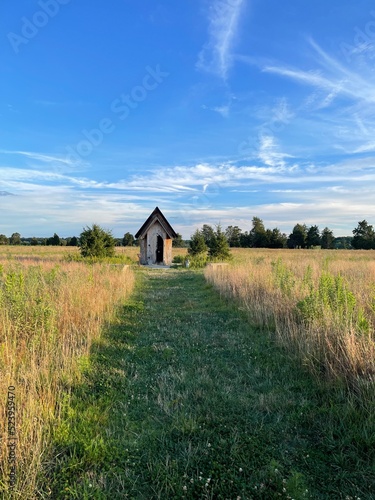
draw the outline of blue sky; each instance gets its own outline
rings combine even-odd
[[[4,0],[0,6],[0,233],[20,232],[22,236],[78,235],[84,226],[97,222],[117,236],[136,231],[156,205],[160,207],[175,229],[187,238],[202,224],[238,225],[244,230],[250,229],[253,215],[262,218],[267,228],[277,227],[288,233],[297,222],[330,227],[336,236],[347,235],[364,218],[375,225],[375,5],[369,0],[283,0],[166,0],[114,1],[87,0]]]

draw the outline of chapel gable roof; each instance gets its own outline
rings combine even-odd
[[[135,238],[143,238],[146,234],[149,229],[155,222],[159,222],[167,234],[171,238],[176,238],[177,234],[176,233],[167,220],[158,207],[157,206],[154,210],[135,235]]]

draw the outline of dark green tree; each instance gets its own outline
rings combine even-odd
[[[173,239],[172,244],[173,247],[176,248],[183,248],[185,247],[185,243],[183,239],[181,234],[177,233],[177,237]]]
[[[7,245],[9,244],[9,240],[6,235],[2,234],[0,234],[0,245]]]
[[[306,248],[307,228],[305,224],[296,224],[293,229],[292,233],[290,234],[288,238],[287,243],[288,248]]]
[[[189,246],[188,253],[193,256],[202,254],[206,252],[208,247],[207,247],[204,236],[203,236],[202,232],[197,229],[191,237],[189,244]]]
[[[268,230],[268,228],[266,232],[267,234],[268,247],[276,249],[277,248],[284,248],[286,247],[287,237],[284,233],[280,233],[282,232],[277,228],[272,229],[274,230]]]
[[[267,233],[264,225],[263,220],[257,217],[253,217],[252,222],[252,228],[249,233],[251,245],[251,247],[256,248],[263,248],[268,246]]]
[[[58,237],[57,233],[54,233],[53,237],[48,238],[47,241],[47,245],[54,246],[59,246],[61,245],[61,241],[59,235]]]
[[[344,236],[340,237],[335,237],[334,240],[334,244],[333,244],[335,249],[353,249],[352,244],[353,237],[351,236]]]
[[[242,230],[237,226],[228,226],[225,231],[225,235],[229,244],[230,247],[240,247],[241,245],[241,238]]]
[[[241,233],[240,238],[240,247],[245,248],[250,248],[251,246],[251,239],[250,235],[248,231],[244,231],[246,232]]]
[[[203,235],[206,245],[209,246],[210,244],[211,239],[214,237],[214,230],[211,225],[205,224],[204,224],[202,228],[201,233]]]
[[[111,257],[115,255],[115,240],[110,231],[106,231],[97,224],[93,224],[92,227],[85,227],[79,238],[79,244],[81,255],[84,257],[98,257],[96,258]]]
[[[335,238],[332,231],[327,227],[326,227],[322,230],[321,237],[321,248],[324,249],[333,249],[335,246]]]
[[[314,226],[310,226],[307,232],[306,240],[306,244],[307,248],[310,248],[321,245],[321,238],[318,226],[316,225],[312,225]]]
[[[35,246],[39,245],[39,242],[37,238],[36,237],[32,237],[30,241],[30,245]]]
[[[21,237],[20,233],[16,233],[18,232],[12,234],[9,240],[9,243],[12,245],[20,245],[21,243]]]
[[[218,225],[212,236],[209,247],[209,256],[214,259],[227,260],[231,257],[230,250],[227,238],[226,239],[225,233],[221,230],[221,226]]]
[[[17,233],[13,233],[9,239],[10,244],[13,245],[20,245],[22,243],[21,238],[21,237],[20,233],[16,232]]]
[[[127,246],[134,246],[134,244],[135,240],[133,235],[129,232],[126,232],[122,240],[122,245],[126,247]]]
[[[352,244],[353,248],[358,249],[375,249],[375,233],[372,225],[369,225],[366,220],[362,220],[364,221],[359,222],[357,227],[353,231],[353,237]]]
[[[67,246],[78,246],[78,238],[75,236],[71,237],[68,237],[67,240]]]

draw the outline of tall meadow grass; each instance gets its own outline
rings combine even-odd
[[[294,354],[318,376],[329,380],[344,381],[354,389],[373,387],[375,380],[375,251],[340,251],[260,250],[236,250],[234,264],[225,266],[209,266],[205,271],[205,278],[216,287],[223,296],[235,298],[247,312],[254,323],[275,333],[279,341]]]
[[[103,264],[87,265],[82,263],[45,261],[37,264],[33,258],[20,261],[9,259],[0,259],[0,436],[2,446],[0,452],[0,491],[7,492],[9,475],[7,442],[8,432],[5,404],[9,385],[15,387],[16,401],[16,426],[17,444],[16,448],[17,482],[13,493],[16,498],[34,498],[38,474],[47,455],[53,426],[58,424],[62,405],[69,394],[69,387],[79,379],[79,366],[89,354],[92,342],[99,337],[104,323],[112,318],[117,304],[129,295],[133,287],[134,277],[131,269]]]

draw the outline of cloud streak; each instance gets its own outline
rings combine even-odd
[[[229,225],[239,225],[247,230],[245,223],[255,215],[264,218],[266,225],[289,231],[296,222],[316,223],[323,227],[327,225],[336,231],[336,235],[350,233],[350,227],[354,227],[359,219],[375,217],[375,207],[372,201],[375,195],[375,163],[372,157],[349,159],[340,162],[320,163],[306,162],[287,153],[272,136],[263,135],[252,161],[235,161],[200,163],[192,165],[159,166],[140,175],[129,175],[123,179],[98,181],[92,178],[46,170],[45,166],[49,156],[38,152],[39,160],[32,155],[35,162],[39,162],[40,168],[14,168],[4,166],[0,168],[0,188],[18,196],[1,196],[1,211],[7,215],[2,232],[12,234],[16,229],[24,235],[44,235],[45,224],[50,228],[52,221],[58,233],[77,234],[83,226],[95,222],[104,224],[120,234],[126,230],[136,230],[138,225],[156,204],[170,210],[178,219],[177,230],[187,238],[199,224],[205,223]],[[47,217],[47,222],[40,222]]]
[[[291,155],[284,153],[280,152],[278,146],[274,137],[267,135],[262,135],[260,138],[260,145],[258,154],[258,158],[266,165],[270,167],[277,167],[282,170],[286,167],[286,163],[284,159],[293,157]]]
[[[280,75],[300,83],[322,89],[328,91],[331,97],[338,95],[349,98],[355,101],[361,101],[373,105],[375,104],[375,86],[366,78],[357,73],[350,71],[328,54],[312,39],[308,40],[318,57],[318,64],[329,73],[323,76],[322,69],[308,71],[281,65],[265,65],[262,71]]]
[[[196,66],[199,70],[207,71],[215,74],[226,81],[232,62],[232,55],[231,50],[238,31],[238,28],[241,12],[245,4],[245,0],[216,0],[211,5],[208,18],[209,24],[208,32],[209,34],[209,39],[199,54]]]
[[[11,157],[15,157],[17,159],[23,158],[25,163],[30,166],[35,166],[36,170],[41,168],[48,169],[56,174],[88,169],[87,168],[89,164],[84,160],[76,160],[71,158],[66,155],[59,155],[47,153],[43,153],[32,151],[0,149],[0,155],[5,155]]]
[[[285,64],[266,61],[257,61],[263,72],[279,76],[303,87],[309,88],[309,94],[300,105],[295,102],[293,112],[287,123],[292,132],[297,132],[300,144],[304,141],[309,145],[308,150],[310,155],[314,152],[321,155],[326,153],[355,154],[363,154],[375,151],[374,141],[375,127],[375,85],[373,81],[373,69],[359,57],[357,61],[353,60],[350,67],[345,66],[342,62],[328,53],[314,39],[308,38],[310,49],[306,54],[305,60],[310,61],[311,67],[303,68]],[[299,147],[295,142],[291,147],[295,154]],[[243,58],[244,62],[253,65],[255,61],[248,61]],[[303,136],[299,133],[303,131]]]

